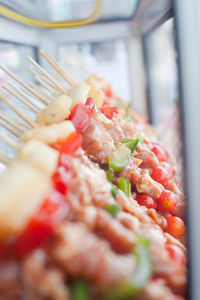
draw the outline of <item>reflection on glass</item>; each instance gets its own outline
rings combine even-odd
[[[58,58],[63,66],[65,66],[71,73],[76,78],[80,80],[87,77],[93,73],[97,73],[98,76],[106,78],[110,83],[115,93],[126,101],[130,100],[130,92],[129,69],[128,54],[127,49],[127,45],[125,40],[118,40],[110,42],[99,42],[68,44],[61,44],[58,49]]]
[[[173,19],[170,19],[150,34],[147,38],[147,44],[149,68],[150,86],[150,93],[152,104],[152,111],[154,123],[156,126],[161,139],[167,146],[171,148],[177,159],[179,167],[181,168],[181,140],[179,108],[178,102],[179,98],[178,87],[178,78],[174,34]]]

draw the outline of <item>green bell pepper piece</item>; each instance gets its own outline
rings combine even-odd
[[[121,144],[109,157],[108,162],[109,160],[109,168],[110,168],[117,172],[121,171],[128,163],[130,157],[131,151],[123,144]]]
[[[137,244],[134,251],[133,250],[133,254],[137,262],[138,266],[137,272],[131,280],[123,281],[106,289],[107,290],[102,293],[101,294],[101,299],[104,300],[122,300],[133,297],[139,294],[140,293],[151,276],[152,272],[152,265],[149,252],[149,243],[150,245],[149,239],[146,238],[139,235]]]
[[[125,139],[121,140],[121,143],[125,144],[127,148],[129,148],[132,152],[134,150],[137,145],[139,140],[138,139],[138,138],[134,139]]]
[[[125,139],[121,140],[121,143],[125,144],[127,148],[128,148],[132,151],[134,150],[138,143],[139,143],[143,144],[144,142],[144,141],[141,135],[140,135],[135,139]]]
[[[109,169],[109,170],[106,171],[107,179],[111,182],[113,182],[114,178],[114,172],[113,171]]]
[[[119,211],[120,211],[121,207],[118,203],[114,203],[112,204],[108,204],[106,207],[106,211],[112,215],[114,217],[116,216]]]
[[[117,196],[118,192],[118,188],[113,184],[112,185],[111,192],[113,197],[115,198]]]
[[[118,188],[122,190],[127,196],[130,196],[131,190],[131,185],[130,181],[126,178],[124,177],[120,177],[118,180]]]
[[[89,287],[87,283],[85,281],[81,280],[77,280],[73,283],[72,288],[72,299],[75,300],[89,300]]]

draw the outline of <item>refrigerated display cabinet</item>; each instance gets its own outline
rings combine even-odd
[[[101,13],[97,20],[87,26],[72,28],[46,28],[18,22],[5,15],[0,16],[0,62],[8,67],[27,82],[31,80],[30,74],[27,70],[27,56],[31,56],[49,71],[49,65],[39,57],[39,49],[48,50],[62,65],[67,67],[76,78],[84,79],[89,74],[97,70],[99,75],[108,79],[117,95],[121,96],[141,113],[145,115],[156,128],[162,141],[172,148],[178,162],[186,195],[187,207],[187,223],[189,258],[189,284],[188,299],[196,300],[200,298],[200,287],[198,283],[200,271],[200,257],[199,224],[200,202],[198,198],[200,194],[199,173],[200,164],[199,159],[200,148],[199,135],[200,101],[200,58],[199,54],[200,40],[200,2],[195,0],[188,1],[184,0],[169,1],[165,0],[103,0]],[[37,19],[43,22],[72,21],[86,18],[92,13],[96,2],[87,0],[65,1],[38,1],[14,1],[0,1],[1,4],[24,16]],[[8,79],[0,72],[0,81],[1,85]]]

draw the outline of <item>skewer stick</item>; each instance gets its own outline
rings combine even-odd
[[[22,134],[18,129],[11,125],[9,123],[2,119],[0,119],[0,125],[11,133],[17,137],[20,137]]]
[[[76,84],[76,81],[61,67],[49,53],[42,50],[40,50],[40,53],[49,63],[65,80],[71,85],[72,85]]]
[[[28,57],[28,58],[32,65],[36,68],[45,76],[47,77],[45,78],[48,78],[50,82],[52,82],[57,90],[60,90],[63,94],[67,94],[67,92],[61,84],[59,84],[59,82],[55,79],[46,71],[38,64],[30,57]]]
[[[8,156],[1,152],[0,153],[0,162],[6,166],[8,166],[10,163],[12,159]]]
[[[35,78],[44,88],[52,94],[54,91],[55,93],[55,89],[53,88],[44,81],[41,77],[36,75]]]
[[[44,98],[49,99],[48,103],[49,101],[49,103],[54,100],[55,100],[55,97],[54,97],[48,93],[45,92],[45,91],[35,84],[31,82],[30,81],[29,86],[35,90],[37,92],[41,94]]]
[[[24,133],[25,131],[29,129],[29,127],[25,126],[26,125],[22,123],[17,120],[18,119],[13,118],[5,113],[4,112],[0,112],[0,121],[2,121],[2,120],[8,124],[15,129],[19,131],[20,135]]]
[[[30,119],[26,116],[8,99],[0,92],[0,100],[1,100],[7,105],[22,119],[28,124],[32,127],[35,128],[38,126]]]
[[[19,89],[13,85],[8,83],[9,84],[3,85],[3,87],[4,89],[8,91],[8,92],[14,96],[22,103],[31,111],[35,113],[38,113],[39,111],[40,110],[36,108],[34,104],[31,103],[33,102],[30,102],[28,96],[27,98],[26,94],[23,94]],[[27,99],[28,98],[28,101]]]
[[[42,102],[46,104],[47,104],[46,101],[47,103],[46,99],[44,99],[41,95],[36,92],[25,83],[19,78],[16,76],[9,70],[4,66],[1,63],[0,65],[0,69],[1,69],[17,82],[22,86],[28,91],[32,94]]]
[[[58,89],[56,88],[54,83],[50,82],[45,76],[40,74],[36,74],[35,78],[36,77],[39,77],[40,78],[48,85],[53,88],[54,91]]]
[[[1,139],[6,143],[12,148],[13,148],[18,151],[20,149],[19,145],[6,135],[4,133],[0,132],[0,139]]]
[[[14,88],[19,94],[22,98],[24,98],[28,105],[28,102],[36,111],[37,112],[41,111],[40,110],[40,107],[38,103],[37,105],[37,102],[28,95],[27,92],[25,92],[21,89],[15,85],[11,82],[10,83],[9,82],[10,86]]]

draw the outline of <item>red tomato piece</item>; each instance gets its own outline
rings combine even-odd
[[[157,199],[156,200],[157,205],[157,209],[162,212],[171,213],[176,206],[180,200],[177,195],[172,192],[168,190],[164,190],[161,194],[159,198]]]
[[[152,208],[156,209],[157,205],[155,199],[154,199],[148,195],[146,194],[138,194],[136,198],[137,201],[139,205],[146,206],[148,208]]]
[[[158,168],[153,170],[151,174],[151,177],[157,182],[158,182],[164,186],[166,186],[167,185],[170,178],[170,176],[164,168],[159,166]]]
[[[93,98],[89,97],[88,97],[85,104],[88,108],[88,109],[92,111],[95,105]]]
[[[172,215],[177,216],[181,218],[184,218],[185,212],[185,207],[183,202],[181,201],[180,200],[171,212]]]
[[[166,231],[174,237],[178,239],[179,238],[184,234],[185,230],[185,225],[183,221],[183,220],[178,217],[174,216],[171,216],[166,218],[167,219],[167,223],[168,225]]]
[[[167,244],[166,248],[167,248],[168,251],[171,258],[175,260],[175,261],[179,263],[186,264],[186,256],[182,249],[179,247],[175,245],[171,244]]]
[[[118,115],[118,111],[116,107],[111,107],[109,104],[103,104],[102,108],[100,109],[103,114],[109,119],[112,119],[114,115],[114,113],[117,113]],[[105,101],[103,102],[105,103]]]
[[[77,132],[81,133],[88,127],[91,117],[91,112],[89,108],[85,105],[81,103],[80,103],[76,105],[75,105],[68,119],[72,122],[77,131]]]
[[[66,216],[68,212],[68,206],[64,198],[60,194],[56,192],[52,192],[52,193],[44,202],[44,203],[35,217],[32,218],[23,234],[19,237],[14,246],[14,251],[18,256],[23,256],[27,254],[34,249],[39,247],[48,239],[52,232],[56,224],[60,223]]]
[[[108,87],[108,88],[105,92],[106,95],[109,99],[109,97],[113,97],[113,92],[111,88],[112,87]]]
[[[78,148],[81,146],[82,142],[82,135],[76,132],[72,132],[66,139],[65,141],[60,144],[60,148],[59,150],[60,156],[63,154],[74,155]],[[60,157],[59,159],[60,162]]]
[[[150,150],[154,152],[157,157],[159,161],[163,162],[166,161],[167,157],[166,151],[165,151],[164,147],[157,143],[154,143],[153,148]]]
[[[69,189],[71,178],[71,173],[67,171],[65,167],[63,166],[59,166],[52,176],[52,180],[54,184],[54,188],[60,193],[63,195],[66,195]]]

